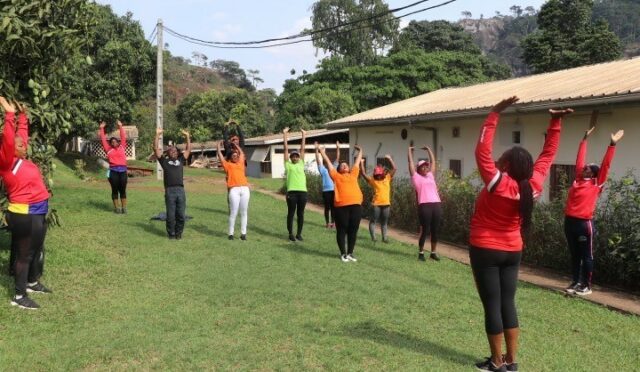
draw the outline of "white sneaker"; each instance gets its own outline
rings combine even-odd
[[[344,262],[349,262],[349,258],[348,260],[347,255],[341,255],[341,261]]]
[[[349,261],[353,262],[357,262],[357,259],[352,255],[350,254],[346,256],[346,259]]]

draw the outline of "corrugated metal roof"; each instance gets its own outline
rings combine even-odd
[[[249,138],[245,140],[245,145],[249,146],[264,145],[279,143],[283,142],[283,133],[278,133],[257,137]],[[306,131],[306,138],[308,139],[325,135],[329,135],[339,133],[347,132],[349,129],[326,129],[318,129],[310,130]],[[299,132],[288,132],[288,140],[292,141],[295,140],[301,139],[303,133]]]
[[[640,92],[640,57],[593,65],[512,79],[484,83],[465,87],[445,88],[336,120],[327,124],[327,128],[343,128],[352,125],[365,125],[394,119],[436,116],[447,113],[474,114],[479,110],[489,108],[502,99],[515,94],[521,99],[516,107],[533,106],[544,103],[572,102],[596,98],[618,97],[622,98]]]

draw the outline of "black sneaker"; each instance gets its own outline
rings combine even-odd
[[[512,362],[514,363],[509,364],[505,362],[506,370],[506,371],[511,372],[518,372],[518,363],[516,362]]]
[[[122,208],[120,213],[123,214],[127,214],[127,208]]]
[[[430,255],[430,259],[437,261],[440,261],[440,259],[439,255],[435,252],[431,252]]]
[[[293,242],[297,241],[296,240],[296,239],[293,234],[289,234],[289,240]]]
[[[478,371],[492,371],[505,372],[507,371],[506,366],[507,365],[503,363],[501,366],[496,366],[492,361],[490,357],[489,357],[484,360],[485,361],[480,362],[475,365]]]
[[[168,239],[173,240],[171,239],[176,239],[176,237],[177,236],[168,234]]]
[[[575,289],[575,294],[582,296],[588,295],[592,293],[592,292],[591,288],[587,285],[579,284]]]
[[[246,241],[247,240],[246,235],[247,234],[242,234],[240,237],[240,238],[242,241]]]
[[[182,238],[182,234],[176,234],[175,239],[177,240],[181,240]]]
[[[229,235],[228,238],[228,240],[234,240],[234,236],[233,235]]]
[[[27,288],[27,292],[32,293],[43,293],[48,294],[53,292],[38,281],[34,286],[28,285]]]
[[[299,234],[295,236],[295,239],[299,241],[303,241],[304,240],[302,236]]]
[[[575,291],[576,289],[579,285],[579,283],[573,282],[565,289],[565,292],[571,294],[575,294]]]
[[[11,302],[11,305],[16,306],[23,309],[35,310],[39,308],[40,307],[37,303],[26,296],[21,297],[23,298],[18,299],[14,297]]]
[[[419,253],[418,259],[421,261],[426,261],[424,254],[425,253]]]
[[[114,208],[114,212],[115,214],[119,214],[121,213],[121,209],[119,208]]]

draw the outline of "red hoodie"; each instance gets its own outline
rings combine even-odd
[[[521,223],[519,208],[519,190],[518,183],[507,174],[499,171],[496,166],[492,156],[492,145],[499,117],[499,113],[491,112],[483,124],[475,152],[477,164],[481,177],[485,184],[476,200],[474,213],[471,220],[470,239],[470,244],[476,247],[506,251],[521,251],[523,246],[522,236],[520,231]],[[532,177],[529,181],[533,189],[534,197],[539,197],[543,189],[543,185],[559,145],[561,122],[560,118],[551,118],[542,152],[534,164]]]
[[[99,131],[101,142],[108,159],[110,168],[120,167],[124,167],[126,171],[127,162],[125,150],[126,146],[126,134],[124,128],[120,126],[119,130],[120,138],[120,145],[115,148],[111,146],[107,140],[103,127]]]
[[[587,150],[587,141],[583,139],[580,143],[576,163],[576,177],[572,185],[569,190],[565,211],[565,215],[571,217],[588,220],[592,219],[596,206],[597,200],[602,191],[607,178],[609,169],[615,153],[615,146],[609,146],[602,161],[597,178],[582,178],[581,174],[584,167]]]
[[[0,176],[3,180],[9,200],[9,211],[14,213],[25,214],[46,214],[48,209],[48,203],[49,193],[43,181],[41,173],[37,165],[29,160],[15,157],[15,146],[14,129],[15,113],[5,113],[5,123],[2,142],[0,146]],[[28,124],[26,115],[20,112],[18,120],[18,128],[15,134],[22,138],[25,148],[28,144]]]

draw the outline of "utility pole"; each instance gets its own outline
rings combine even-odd
[[[156,103],[157,107],[156,120],[156,129],[163,129],[163,26],[162,19],[158,19],[157,28],[157,82]],[[163,172],[159,162],[156,162],[157,180],[163,180]],[[160,133],[159,138],[158,148],[163,149],[163,135]]]

